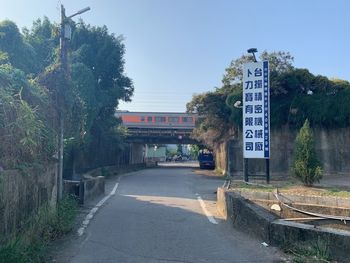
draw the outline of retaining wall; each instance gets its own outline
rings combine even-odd
[[[217,193],[217,202],[218,210],[233,226],[239,230],[247,233],[258,238],[262,241],[266,242],[271,245],[280,246],[290,243],[291,244],[296,242],[305,241],[316,243],[321,240],[327,244],[329,249],[330,254],[333,259],[350,262],[350,232],[346,231],[320,227],[281,220],[277,216],[272,214],[267,210],[242,197],[237,193],[224,191],[226,190],[222,188],[218,188]]]
[[[36,172],[33,170],[25,172],[16,170],[5,170],[0,173],[0,241],[4,240],[23,226],[31,215],[37,212],[40,206],[48,203],[52,208],[56,208],[57,194],[57,184],[56,165],[52,165],[41,172]]]
[[[350,148],[347,146],[350,145],[350,128],[327,129],[323,128],[319,128],[314,130],[316,152],[318,157],[322,164],[325,175],[330,174],[346,174],[350,173]],[[294,144],[298,130],[291,129],[287,126],[280,128],[271,130],[271,148],[270,171],[272,175],[286,176],[289,172],[293,159]],[[232,175],[242,175],[243,171],[242,146],[242,133],[237,133],[236,137],[217,145],[214,150],[216,155],[218,168],[227,171]],[[254,174],[261,175],[265,173],[265,161],[262,159],[249,160],[249,173]]]

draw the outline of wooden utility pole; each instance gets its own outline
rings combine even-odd
[[[60,87],[58,103],[59,130],[59,134],[58,147],[59,148],[58,155],[59,162],[58,171],[58,180],[57,184],[58,188],[58,200],[62,199],[63,193],[63,166],[64,144],[64,114],[63,110],[64,100],[64,87]],[[67,48],[65,38],[65,24],[66,20],[65,9],[63,5],[61,5],[61,19],[60,42],[60,68],[63,73],[65,79],[67,76],[67,69],[68,65],[67,60]]]
[[[68,76],[68,41],[71,37],[71,29],[69,25],[68,20],[77,15],[79,15],[90,10],[90,7],[87,7],[67,17],[66,18],[65,9],[63,5],[61,5],[61,13],[60,48],[60,68],[64,78],[67,80]],[[58,146],[59,150],[58,154],[59,154],[58,180],[57,185],[58,185],[58,189],[57,193],[58,199],[62,199],[63,193],[63,166],[64,144],[64,87],[60,87],[58,103],[59,131],[59,137]],[[66,83],[66,81],[63,82]]]

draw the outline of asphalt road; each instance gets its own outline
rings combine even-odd
[[[275,248],[262,246],[260,241],[248,237],[242,233],[236,231],[217,214],[215,203],[216,197],[214,193],[217,186],[223,185],[223,180],[210,175],[210,172],[202,171],[192,168],[159,168],[140,171],[122,177],[116,186],[116,182],[109,182],[107,191],[115,191],[115,195],[110,195],[108,200],[100,207],[83,231],[82,236],[74,240],[75,246],[69,248],[70,256],[68,262],[76,263],[121,262],[139,262],[144,263],[157,262],[184,262],[188,263],[217,262],[283,262],[283,255]],[[61,251],[63,255],[66,251]]]

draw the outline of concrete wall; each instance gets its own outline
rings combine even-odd
[[[139,164],[144,162],[145,154],[145,145],[140,143],[131,143],[131,149],[130,164]]]
[[[40,173],[32,171],[26,173],[16,170],[8,170],[0,172],[0,238],[6,238],[20,228],[32,214],[36,212],[40,206],[48,203],[53,209],[56,205],[57,189],[56,165],[52,165],[52,166],[41,172]]]
[[[232,225],[236,229],[258,238],[262,241],[275,246],[282,246],[286,244],[292,244],[298,242],[309,242],[315,244],[320,240],[326,243],[330,253],[331,258],[343,262],[350,262],[350,232],[348,231],[327,228],[315,227],[311,225],[285,221],[280,219],[275,215],[263,208],[244,198],[238,194],[233,192],[228,192],[222,188],[218,188],[217,193],[217,205],[218,210]]]
[[[326,129],[314,129],[315,144],[317,155],[323,166],[324,174],[345,174],[350,172],[350,128]],[[271,132],[271,148],[270,171],[272,175],[279,175],[283,176],[287,175],[292,164],[295,139],[298,131],[284,127],[280,129],[273,129]],[[235,138],[227,142],[223,142],[215,148],[216,159],[221,159],[216,163],[220,169],[230,171],[230,175],[241,175],[243,172],[242,145],[242,135],[238,134]],[[265,168],[265,164],[264,160],[252,159],[249,162],[249,173],[260,175],[264,174]]]
[[[82,199],[81,201],[84,203],[89,200],[91,200],[97,197],[105,194],[105,177],[103,176],[100,176],[96,177],[92,177],[84,178],[82,182],[80,183],[80,187],[82,187],[81,191],[83,191],[83,193],[81,197]]]

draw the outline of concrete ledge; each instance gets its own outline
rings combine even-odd
[[[346,262],[350,262],[350,232],[348,231],[334,229],[298,223],[285,221],[272,214],[267,210],[242,197],[239,193],[232,192],[228,192],[223,188],[218,188],[217,193],[217,205],[218,210],[227,220],[231,221],[233,227],[256,237],[263,241],[273,245],[280,246],[285,244],[303,241],[316,242],[320,239],[326,243],[329,247],[329,251],[332,259],[341,260]],[[259,197],[263,199],[263,197],[272,197],[267,193],[262,193]],[[255,199],[258,196],[254,195]]]
[[[289,199],[293,200],[293,203],[299,203],[319,205],[326,206],[339,207],[350,208],[350,198],[339,197],[325,196],[307,196],[299,195],[293,194],[295,195],[281,193],[283,196]],[[235,191],[237,192],[242,196],[248,199],[257,199],[272,200],[276,201],[276,199],[273,193],[269,192],[253,191]]]
[[[80,181],[76,180],[63,180],[63,192],[66,194],[73,195],[77,197],[79,197],[79,193]]]
[[[105,194],[105,178],[102,176],[98,176],[96,177],[87,177],[89,178],[84,177],[84,179],[80,181],[78,181],[64,180],[64,192],[67,194],[71,194],[78,197],[80,201],[81,204],[84,204],[86,201],[91,200],[97,197]]]
[[[217,202],[219,205],[219,212],[225,217],[230,219],[234,227],[239,229],[266,242],[269,242],[269,238],[270,224],[278,218],[264,209],[258,206],[236,193],[232,192],[227,192],[222,188],[218,188],[217,192],[218,198]]]
[[[83,187],[83,203],[84,203],[89,200],[93,199],[97,197],[105,194],[105,177],[103,176],[98,176],[96,177],[85,178],[83,179],[81,187]]]
[[[277,220],[272,222],[270,226],[270,240],[271,244],[277,246],[283,244],[304,241],[317,242],[318,240],[322,240],[328,246],[331,258],[337,260],[341,260],[346,262],[350,262],[350,232],[348,231],[339,230],[328,228],[315,228],[314,226],[300,223],[290,222],[282,220]]]

